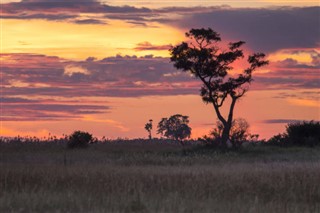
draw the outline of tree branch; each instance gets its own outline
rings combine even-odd
[[[237,99],[243,96],[247,91],[247,89],[243,88],[239,88],[243,91],[239,92],[236,96],[235,94],[235,98],[237,98]]]
[[[218,118],[223,124],[224,126],[228,123],[227,122],[223,116],[221,114],[219,108],[214,101],[212,103],[216,112],[216,114]]]
[[[222,98],[220,104],[218,104],[216,105],[220,108],[223,104],[227,96],[227,95],[228,94],[224,93]]]

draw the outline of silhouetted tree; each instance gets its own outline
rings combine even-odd
[[[162,118],[160,122],[158,124],[158,130],[157,132],[166,137],[172,139],[179,141],[183,146],[184,144],[182,139],[189,138],[191,134],[191,128],[188,126],[189,122],[188,116],[184,116],[179,114],[174,114],[176,115],[173,115],[169,118]]]
[[[149,138],[151,141],[152,137],[151,132],[153,127],[152,122],[154,120],[150,119],[148,123],[145,124],[145,128],[148,132],[149,134]]]
[[[248,90],[248,85],[252,80],[252,72],[258,68],[269,63],[264,60],[265,54],[261,53],[255,53],[249,56],[247,60],[249,65],[241,74],[235,75],[230,75],[229,71],[233,69],[232,65],[235,61],[244,57],[243,50],[239,48],[246,42],[242,41],[229,43],[228,50],[224,50],[216,44],[221,41],[220,35],[210,28],[206,29],[202,28],[200,29],[192,29],[186,33],[186,37],[189,38],[189,42],[184,42],[170,49],[171,56],[171,60],[176,68],[186,72],[190,72],[194,76],[202,81],[201,95],[204,102],[212,104],[218,118],[222,122],[223,128],[221,139],[222,145],[226,148],[226,143],[229,138],[232,125],[234,108],[236,103]],[[231,100],[228,114],[225,118],[221,113],[221,108],[229,96]]]
[[[85,148],[89,145],[88,144],[93,142],[93,138],[92,135],[87,132],[79,131],[74,131],[68,138],[68,148]]]

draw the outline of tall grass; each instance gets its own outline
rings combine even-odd
[[[0,143],[0,212],[300,212],[320,212],[320,149],[300,148],[254,147],[238,152],[219,153],[211,151],[194,152],[192,151],[182,152],[179,145],[165,142],[159,143],[143,141],[122,141],[114,143],[102,143],[92,144],[87,150],[67,150],[64,143]]]

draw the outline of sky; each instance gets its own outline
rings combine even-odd
[[[147,138],[148,134],[144,128],[145,123],[153,119],[153,135],[156,135],[156,125],[162,118],[177,114],[189,115],[193,139],[207,134],[214,126],[217,119],[213,107],[202,102],[199,92],[201,84],[199,80],[174,68],[169,58],[169,48],[186,40],[184,34],[192,28],[211,28],[220,33],[223,44],[240,40],[247,41],[244,50],[246,55],[256,52],[264,52],[271,64],[256,71],[253,76],[254,80],[249,91],[236,105],[235,118],[244,118],[250,123],[250,132],[266,139],[276,134],[284,132],[287,123],[305,120],[320,120],[320,6],[318,1],[270,0],[247,1],[231,0],[227,1],[165,0],[160,1],[128,0],[121,1],[71,0],[24,0],[20,1],[1,0],[1,41],[1,118],[1,136],[39,136],[70,134],[76,130],[88,131],[97,137],[118,138]],[[233,71],[238,72],[243,67],[236,65]]]

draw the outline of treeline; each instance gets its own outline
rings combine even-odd
[[[18,136],[13,138],[3,137],[0,138],[0,143],[43,143],[43,142],[62,145],[69,149],[82,148],[87,148],[90,144],[103,143],[121,143],[126,144],[131,143],[135,144],[140,143],[171,144],[180,144],[181,147],[201,147],[205,149],[215,149],[220,150],[226,148],[220,144],[222,128],[218,121],[216,127],[207,135],[197,139],[190,139],[191,129],[188,125],[189,121],[187,116],[183,116],[178,114],[161,120],[158,125],[158,129],[157,133],[161,134],[161,138],[137,139],[128,139],[124,138],[113,139],[109,139],[105,137],[98,139],[88,132],[82,131],[75,131],[69,135],[64,135],[60,138],[50,135],[46,138],[28,137],[22,137]],[[285,132],[274,136],[267,140],[259,140],[259,135],[249,133],[249,124],[243,119],[234,119],[233,126],[229,140],[229,150],[236,150],[248,146],[265,145],[270,146],[289,147],[296,146],[313,147],[320,146],[320,122],[312,121],[295,122],[287,124]],[[152,125],[151,123],[151,128],[146,128],[151,135]]]

